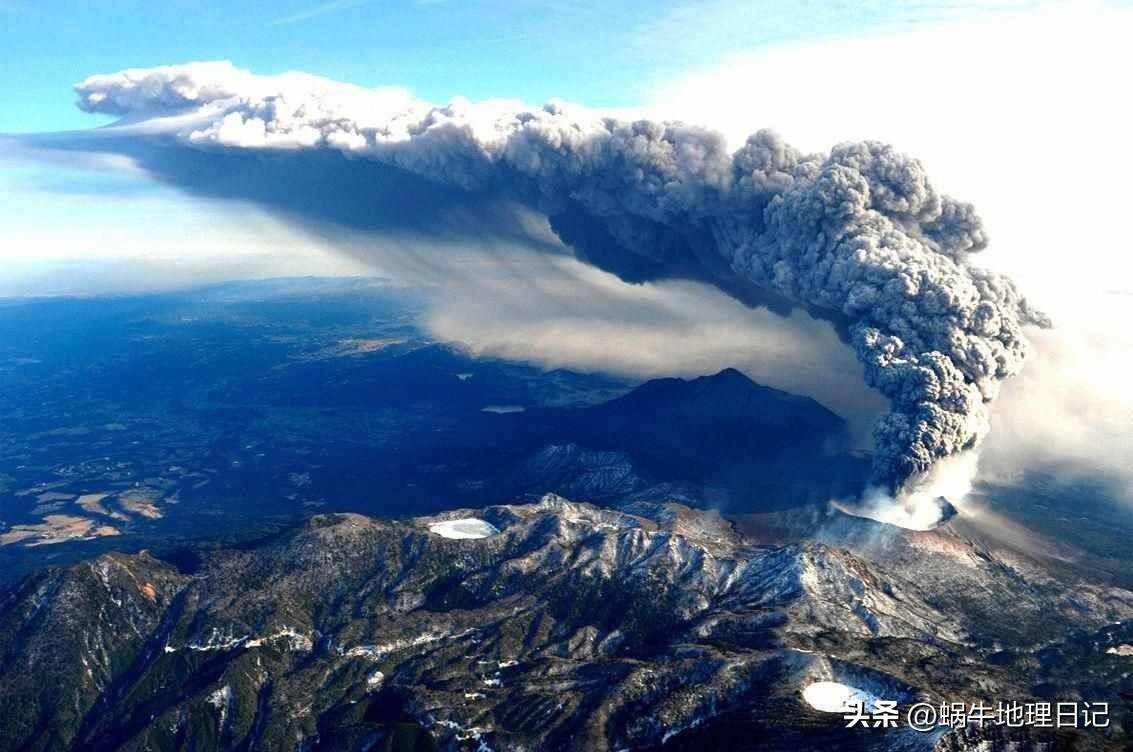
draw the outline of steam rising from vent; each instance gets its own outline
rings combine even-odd
[[[978,454],[973,450],[939,459],[929,470],[909,477],[903,483],[900,494],[895,497],[885,488],[874,486],[867,488],[861,499],[849,506],[835,502],[834,506],[845,513],[912,530],[925,531],[939,526],[957,512],[954,503],[961,503],[971,491],[978,468]]]
[[[707,280],[745,301],[782,311],[798,306],[835,322],[864,364],[867,382],[888,397],[892,409],[877,424],[874,481],[887,494],[930,471],[936,461],[976,447],[988,429],[988,409],[1004,379],[1020,370],[1027,351],[1022,326],[1050,326],[1045,316],[1031,308],[1009,280],[969,264],[969,256],[987,244],[974,208],[935,191],[919,162],[875,141],[837,146],[828,154],[801,154],[768,130],[758,132],[733,154],[718,133],[680,123],[622,122],[558,102],[532,109],[515,102],[454,102],[437,108],[396,90],[368,90],[300,74],[263,78],[222,63],[205,63],[93,76],[76,87],[82,109],[127,118],[119,130],[208,152],[333,152],[386,165],[477,195],[505,196],[546,214],[555,232],[582,258],[633,282],[674,276]]]

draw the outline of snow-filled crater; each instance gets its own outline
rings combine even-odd
[[[482,539],[495,535],[501,532],[495,526],[483,520],[475,518],[463,518],[459,519],[448,520],[432,524],[429,528],[430,532],[451,539]]]
[[[870,692],[838,682],[830,681],[820,681],[808,685],[802,692],[803,698],[811,707],[821,712],[834,713],[846,713],[854,710],[859,702],[863,711],[872,712],[876,709],[878,698]]]

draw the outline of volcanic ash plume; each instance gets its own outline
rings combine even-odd
[[[670,276],[708,280],[746,301],[803,308],[836,322],[864,364],[867,382],[888,397],[892,408],[876,425],[875,482],[890,491],[929,471],[937,460],[976,447],[988,428],[988,409],[1002,381],[1020,370],[1027,351],[1022,326],[1050,324],[1024,300],[1010,280],[970,265],[969,256],[985,247],[986,237],[972,207],[936,192],[919,162],[875,141],[841,145],[827,154],[801,154],[769,131],[756,132],[736,153],[729,153],[721,134],[679,123],[618,121],[558,102],[537,109],[502,101],[431,106],[396,90],[368,90],[300,74],[261,78],[221,62],[119,72],[90,78],[76,87],[82,109],[125,117],[121,133],[219,154],[255,150],[265,155],[317,150],[380,163],[476,194],[504,196],[547,214],[553,229],[580,257],[632,281]]]

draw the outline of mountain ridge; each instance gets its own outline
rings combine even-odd
[[[574,408],[539,408],[516,413],[486,416],[468,426],[478,462],[485,461],[480,435],[499,436],[484,443],[504,453],[500,463],[509,469],[493,488],[516,489],[516,471],[528,483],[518,491],[589,492],[585,499],[599,501],[625,497],[628,492],[649,497],[649,487],[662,487],[654,498],[662,498],[667,484],[692,484],[701,498],[717,498],[730,512],[825,503],[829,498],[854,496],[865,483],[867,459],[851,450],[848,427],[843,419],[813,399],[758,384],[732,368],[692,379],[668,378],[650,380],[620,396],[598,404]],[[587,481],[593,469],[576,456],[571,465],[560,455],[545,476],[531,475],[543,452],[565,446],[607,467],[618,460],[624,466],[610,476],[616,480],[608,489]]]
[[[932,588],[845,549],[815,541],[768,547],[754,542],[717,514],[673,504],[634,502],[616,511],[549,495],[533,504],[492,506],[404,520],[384,520],[356,514],[323,514],[256,546],[215,551],[190,575],[148,554],[117,554],[36,575],[3,594],[0,622],[2,749],[362,749],[408,749],[435,744],[452,749],[649,749],[666,743],[690,748],[733,724],[737,712],[761,729],[749,742],[763,749],[796,749],[798,734],[846,739],[841,716],[816,712],[801,700],[800,690],[810,681],[834,679],[900,700],[977,698],[989,689],[1027,693],[1026,670],[983,662],[987,652],[971,634],[979,625],[962,605],[933,598]],[[431,531],[439,522],[479,518],[500,531],[483,539],[453,540]],[[931,749],[933,740],[893,732],[853,738],[860,749]],[[1081,623],[1104,624],[1111,614],[1084,612]],[[742,715],[755,706],[771,716]]]

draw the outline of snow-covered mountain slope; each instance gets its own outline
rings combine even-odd
[[[713,748],[728,739],[728,749],[930,749],[937,743],[981,750],[978,735],[911,735],[905,730],[848,731],[840,715],[816,709],[803,694],[815,682],[835,682],[875,697],[910,702],[1029,696],[1035,679],[1025,660],[1001,665],[987,658],[1013,636],[953,594],[980,586],[1002,596],[1039,597],[1001,561],[963,561],[966,549],[940,532],[933,543],[903,543],[889,557],[860,555],[828,542],[760,545],[718,515],[673,504],[632,502],[619,512],[548,495],[536,503],[463,510],[400,522],[349,514],[325,515],[257,546],[213,552],[191,575],[149,556],[112,555],[37,576],[4,595],[0,624],[2,749],[424,749],[565,750]],[[1079,598],[1083,624],[1133,616],[1125,592]],[[456,539],[437,532],[472,526],[486,535]]]

